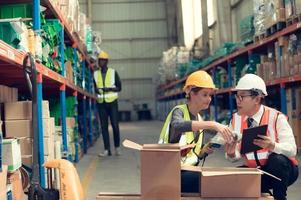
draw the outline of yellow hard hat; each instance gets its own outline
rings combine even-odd
[[[104,51],[102,51],[98,54],[98,58],[101,59],[108,59],[109,57],[108,53]]]
[[[188,76],[187,80],[186,81],[185,85],[183,89],[185,91],[188,86],[192,86],[204,88],[218,89],[215,86],[211,77],[206,71],[200,70],[195,72],[194,72]]]

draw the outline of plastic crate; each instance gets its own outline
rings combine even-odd
[[[32,8],[32,4],[9,4],[7,5],[1,5],[0,8],[0,18],[4,19],[9,18],[19,18],[17,17],[26,18],[32,18],[33,16]]]

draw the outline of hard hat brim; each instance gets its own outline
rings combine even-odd
[[[243,91],[249,91],[253,89],[248,88],[232,88],[231,90],[232,92]],[[268,96],[268,94],[263,92],[262,90],[262,94],[265,96]]]

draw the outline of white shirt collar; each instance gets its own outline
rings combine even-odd
[[[257,125],[259,125],[264,111],[264,107],[265,106],[261,105],[257,113],[256,113],[252,116],[250,117],[252,118],[256,121]]]

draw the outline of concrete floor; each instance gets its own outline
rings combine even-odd
[[[105,158],[100,158],[96,155],[103,150],[103,143],[101,138],[96,143],[80,161],[77,165],[77,169],[86,195],[87,200],[95,200],[95,198],[99,192],[111,192],[140,193],[140,171],[139,164],[140,160],[138,152],[122,147],[122,156],[113,156]],[[129,139],[141,144],[146,143],[156,143],[163,123],[159,121],[146,121],[142,122],[120,123],[121,139]],[[207,158],[204,166],[234,166],[239,164],[233,164],[224,159],[224,154],[222,149],[216,151],[213,156]],[[289,187],[288,194],[288,200],[296,200],[300,199],[299,193],[301,186],[301,177],[293,185]],[[112,143],[112,135],[111,137],[111,145]],[[300,154],[299,159],[300,161]]]

